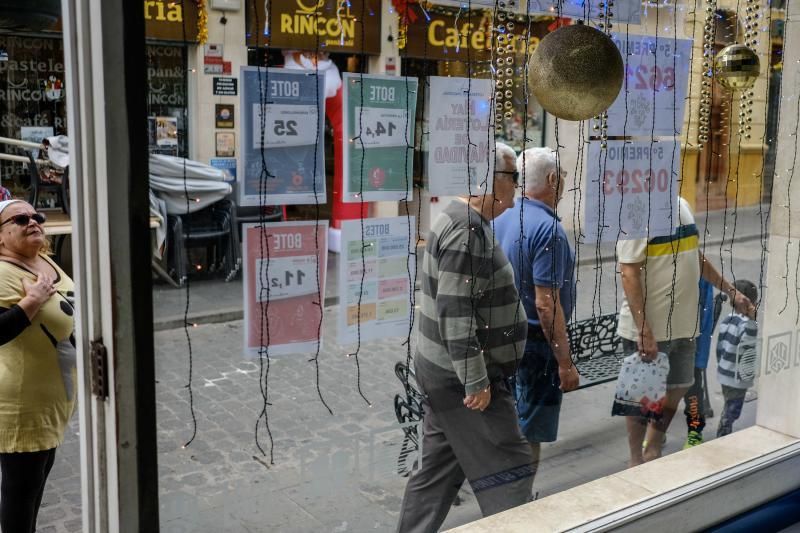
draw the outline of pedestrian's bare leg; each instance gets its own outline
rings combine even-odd
[[[633,467],[643,463],[644,461],[642,450],[642,445],[647,428],[647,424],[646,419],[636,416],[628,416],[626,419],[630,452],[630,458],[629,467]]]
[[[662,417],[659,421],[649,424],[647,428],[647,446],[643,454],[645,462],[660,458],[662,453],[663,438],[673,418],[682,399],[688,390],[688,387],[680,388],[668,389]]]

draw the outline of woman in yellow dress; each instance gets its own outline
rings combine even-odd
[[[36,520],[47,478],[54,461],[56,448],[63,442],[66,427],[75,408],[76,358],[74,331],[74,283],[46,254],[48,247],[43,226],[44,217],[29,204],[19,200],[0,201],[0,472],[2,476],[0,487],[0,528],[5,532],[33,533],[36,528]]]

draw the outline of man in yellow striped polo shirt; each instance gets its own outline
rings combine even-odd
[[[625,353],[639,352],[643,360],[653,361],[661,351],[669,357],[670,369],[667,379],[667,395],[662,418],[655,422],[639,417],[626,417],[630,451],[630,467],[661,456],[662,440],[680,401],[694,381],[695,338],[699,333],[698,308],[698,284],[701,276],[713,285],[730,296],[735,308],[745,315],[753,315],[755,308],[748,298],[734,288],[704,256],[698,247],[698,231],[689,204],[679,196],[678,218],[675,230],[672,235],[620,241],[616,246],[625,298],[619,314],[618,334],[622,339]],[[642,444],[646,439],[647,445],[643,451]]]

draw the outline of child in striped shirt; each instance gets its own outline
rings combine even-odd
[[[747,389],[753,386],[753,380],[755,375],[756,353],[757,321],[733,310],[721,323],[719,327],[716,352],[717,356],[717,376],[722,388],[725,403],[717,432],[717,438],[731,433],[733,424],[740,417]],[[756,286],[749,280],[739,279],[734,282],[734,286],[754,303],[757,301],[758,293]]]

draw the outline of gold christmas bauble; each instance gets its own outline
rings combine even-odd
[[[760,69],[760,61],[758,55],[747,46],[739,44],[733,44],[722,49],[716,56],[714,63],[714,77],[725,88],[732,90],[740,90],[750,88],[755,82],[759,75]]]
[[[619,50],[610,38],[601,31],[582,24],[577,24],[560,28],[544,37],[537,47],[529,62],[529,83],[535,96],[544,109],[559,118],[576,121],[588,119],[605,111],[616,99],[624,80],[624,65]]]

